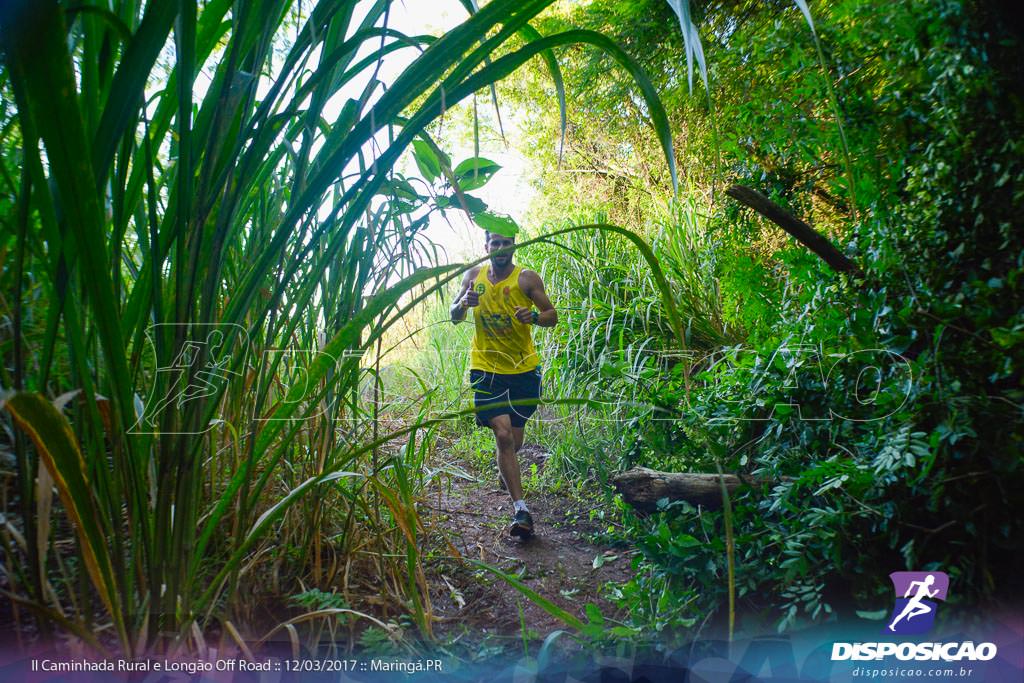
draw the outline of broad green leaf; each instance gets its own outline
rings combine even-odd
[[[500,215],[486,211],[473,215],[474,222],[480,227],[489,232],[498,234],[507,237],[514,237],[519,231],[519,227],[513,219],[507,216]]]
[[[1014,347],[1024,341],[1024,329],[1011,328],[1005,327],[994,327],[988,331],[995,342],[1004,349],[1009,349]]]
[[[432,183],[440,176],[441,172],[440,162],[437,156],[427,143],[421,140],[414,140],[412,144],[414,148],[414,159],[420,172],[427,181]]]
[[[426,198],[418,194],[410,182],[403,178],[396,178],[383,184],[378,191],[378,194],[397,197],[397,198],[411,202],[421,202],[426,200]]]
[[[674,544],[680,547],[688,548],[702,545],[702,543],[695,537],[689,534],[679,534],[673,538]]]
[[[463,196],[466,206],[471,213],[476,214],[487,211],[487,204],[482,200],[472,195],[464,194]],[[437,199],[446,199],[446,205],[459,206],[459,199],[453,194],[446,197],[440,197]]]
[[[462,190],[467,191],[477,189],[486,184],[501,167],[500,165],[483,157],[471,157],[458,164],[453,171]]]
[[[475,172],[482,173],[490,173],[492,174],[501,168],[499,164],[483,157],[471,157],[462,161],[454,168],[454,172],[457,177],[467,175],[471,175]]]

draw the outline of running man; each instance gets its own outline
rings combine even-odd
[[[536,352],[532,337],[532,326],[552,327],[557,323],[558,315],[547,295],[540,275],[513,263],[514,239],[487,231],[484,245],[490,261],[467,271],[450,313],[452,322],[457,324],[465,319],[468,309],[474,308],[475,331],[472,346],[470,380],[473,387],[477,425],[491,428],[495,437],[499,474],[512,499],[514,518],[509,530],[510,536],[528,539],[533,533],[533,520],[523,496],[520,469],[516,454],[523,444],[525,424],[536,409],[536,405],[510,405],[516,401],[539,400],[541,393],[540,359]]]
[[[938,588],[931,592],[929,588],[935,583],[935,576],[929,573],[923,581],[911,581],[903,597],[908,598],[916,586],[918,591],[906,604],[904,608],[888,627],[894,633],[896,624],[905,618],[909,622],[912,618],[932,612],[932,608],[922,603],[923,599],[933,597],[939,593]]]

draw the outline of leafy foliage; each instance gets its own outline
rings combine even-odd
[[[591,278],[563,279],[568,267],[547,262],[567,306],[580,305],[599,326],[569,325],[564,353],[577,363],[552,362],[559,383],[581,391],[600,384],[617,424],[602,446],[594,423],[561,448],[574,470],[606,477],[614,464],[587,454],[621,449],[620,468],[636,464],[674,471],[737,472],[755,482],[732,499],[731,516],[675,502],[647,520],[627,514],[624,538],[644,549],[635,579],[614,592],[637,627],[680,637],[724,620],[725,596],[735,588],[743,623],[753,630],[771,624],[780,628],[883,608],[889,599],[884,574],[897,569],[943,568],[956,581],[959,605],[976,604],[1006,591],[1022,568],[1013,550],[1021,541],[1022,442],[1020,378],[1023,251],[1012,227],[1021,206],[1021,112],[1006,60],[1021,44],[994,26],[985,3],[947,2],[913,5],[906,3],[810,3],[814,32],[792,4],[709,3],[691,18],[702,34],[715,109],[703,109],[687,88],[677,21],[658,25],[666,4],[596,2],[567,11],[565,21],[597,25],[663,49],[642,51],[642,60],[670,106],[692,197],[711,190],[707,207],[693,211],[708,251],[699,260],[686,260],[664,248],[658,255],[691,277],[698,273],[721,314],[690,305],[684,309],[694,326],[713,320],[734,338],[708,337],[681,364],[640,363],[641,350],[668,348],[676,342],[666,329],[595,315],[625,284],[634,283],[627,310],[640,311],[651,290],[631,274],[629,255],[573,244]],[[607,122],[599,129],[570,126],[566,159],[596,172],[584,187],[546,187],[543,214],[586,207],[608,210],[640,232],[657,199],[643,196],[659,182],[647,172],[643,142],[610,143],[632,116],[613,80],[601,78],[597,61],[578,54],[567,74],[570,112],[576,96]],[[712,188],[730,181],[757,187],[834,239],[866,270],[863,280],[838,277],[764,221],[718,199]],[[725,538],[730,531],[735,541],[735,576],[729,579]],[[605,256],[622,274],[604,280]],[[723,170],[713,164],[715,144],[721,144]],[[834,125],[833,89],[844,128]],[[849,166],[843,158],[843,131],[849,142]]]
[[[590,30],[542,35],[528,25],[551,0],[494,0],[440,37],[404,35],[388,26],[392,2],[236,3],[114,2],[104,9],[48,1],[4,3],[0,9],[3,104],[0,140],[5,181],[2,251],[5,314],[13,321],[3,343],[2,385],[19,391],[8,411],[33,444],[7,430],[17,469],[19,522],[30,538],[9,560],[16,585],[43,616],[63,611],[45,560],[49,508],[37,505],[33,483],[43,461],[58,483],[69,515],[86,522],[81,550],[126,654],[186,643],[212,621],[253,620],[241,577],[264,571],[277,582],[330,581],[339,570],[324,558],[361,549],[375,556],[375,572],[396,587],[388,599],[428,638],[431,631],[429,589],[421,561],[417,497],[430,478],[421,466],[434,443],[428,391],[412,421],[395,427],[381,421],[380,400],[363,400],[363,369],[372,374],[378,399],[382,336],[412,308],[455,277],[461,266],[438,264],[437,249],[421,235],[433,212],[464,211],[498,232],[519,229],[468,192],[483,187],[500,167],[478,154],[455,165],[433,140],[434,122],[452,107],[540,55],[561,90],[553,47],[584,43],[609,53],[638,84],[663,151],[671,152],[671,134],[661,102],[633,59],[608,38]],[[90,631],[92,603],[85,582],[64,573],[60,578],[76,632]],[[40,406],[69,391],[79,393],[61,443],[34,437],[66,419]],[[377,76],[398,50],[413,56],[387,87]],[[403,177],[393,167],[408,149],[423,180]]]

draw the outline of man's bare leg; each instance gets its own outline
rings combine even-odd
[[[525,431],[525,427],[512,427],[512,439],[514,442],[516,454],[522,451],[522,446],[523,432]],[[503,489],[508,490],[509,488],[500,470],[498,471],[498,483]],[[518,460],[516,462],[516,468],[518,469],[519,465]]]
[[[524,437],[525,427],[514,427],[513,425],[512,430],[514,440],[515,452],[518,453],[521,449],[523,445],[524,441]]]
[[[525,427],[511,427],[513,435],[514,445],[514,452],[517,453],[521,450],[524,442],[524,435]],[[502,489],[508,490],[500,471],[499,469],[499,484]],[[517,469],[518,467],[518,461],[517,463]]]
[[[510,536],[526,539],[533,535],[533,521],[523,497],[521,473],[515,450],[516,441],[509,415],[499,415],[490,419],[490,426],[495,435],[497,450],[497,462],[500,474],[507,486],[508,491],[512,499],[515,512],[513,521],[509,531]]]
[[[490,419],[489,425],[494,433],[497,449],[497,462],[500,475],[505,482],[513,501],[521,500],[523,496],[521,480],[521,474],[515,451],[515,438],[509,415],[505,414],[495,416]]]

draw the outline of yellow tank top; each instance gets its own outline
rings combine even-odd
[[[518,281],[522,268],[516,265],[508,276],[496,284],[492,284],[488,279],[490,264],[485,262],[471,285],[479,295],[479,305],[473,308],[475,331],[472,347],[471,368],[501,374],[515,374],[534,370],[540,363],[532,338],[532,325],[520,323],[514,316],[516,307],[533,308],[533,303],[520,289]]]

